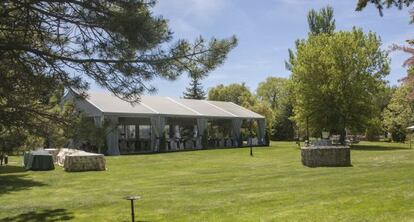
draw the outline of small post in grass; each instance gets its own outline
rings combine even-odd
[[[130,200],[131,202],[131,216],[132,220],[130,221],[134,222],[135,220],[134,205],[134,200],[138,200],[142,198],[139,196],[129,196],[125,197],[126,200]]]
[[[406,128],[408,132],[410,135],[409,139],[410,141],[410,145],[409,143],[410,147],[411,150],[412,146],[412,136],[414,128],[414,125]]]
[[[253,137],[252,132],[252,120],[250,120],[249,129],[250,137],[249,135],[250,150],[250,156],[253,156],[252,141],[252,135]]]

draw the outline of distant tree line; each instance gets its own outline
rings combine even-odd
[[[253,110],[265,116],[268,123],[268,130],[273,140],[292,140],[295,136],[320,137],[322,131],[329,131],[333,134],[339,134],[343,143],[347,133],[360,134],[365,135],[368,140],[377,140],[382,136],[387,137],[390,133],[393,141],[401,142],[406,140],[407,127],[414,124],[414,104],[413,100],[414,78],[410,67],[407,76],[399,87],[391,87],[385,79],[390,70],[388,52],[382,49],[380,37],[372,32],[366,33],[361,29],[355,27],[350,31],[337,31],[332,8],[328,6],[318,11],[311,10],[308,15],[309,32],[307,38],[296,40],[295,49],[290,49],[286,67],[292,74],[288,79],[274,77],[270,77],[260,84],[253,94],[244,84],[219,85],[209,89],[208,99],[215,100],[230,101]],[[409,5],[413,1],[382,1],[372,1],[378,6],[382,5],[387,7]],[[370,1],[360,1],[357,9],[362,9]],[[401,48],[405,51],[411,52],[409,48]],[[411,65],[411,60],[407,60],[407,66]]]
[[[268,77],[265,81],[261,82],[254,93],[243,83],[239,84],[235,83],[226,86],[224,85],[220,85],[210,88],[208,92],[208,100],[228,101],[240,105],[265,116],[267,125],[267,131],[271,140],[293,140],[295,135],[295,124],[290,118],[292,111],[291,94],[290,96],[289,80],[284,78],[272,77]]]

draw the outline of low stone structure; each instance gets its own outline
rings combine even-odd
[[[351,161],[350,150],[349,146],[309,146],[301,148],[301,154],[302,164],[309,167],[324,167],[322,166],[328,167],[347,166],[351,166]]]
[[[60,148],[57,157],[57,164],[64,167],[65,171],[70,172],[93,171],[102,171],[106,170],[106,163],[105,158],[103,154],[91,153],[80,150],[64,148]]]
[[[76,153],[70,154],[65,157],[64,163],[64,167],[65,171],[70,172],[92,171],[102,171],[106,170],[106,162],[103,154],[98,154],[83,152],[80,152]]]

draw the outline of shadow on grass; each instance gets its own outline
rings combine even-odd
[[[364,145],[352,145],[351,148],[353,150],[374,151],[384,151],[401,150],[409,150],[409,148],[400,147],[392,146],[382,146]]]
[[[27,178],[26,179],[27,175],[0,175],[0,196],[7,193],[29,189],[36,186],[42,186],[46,185],[46,184],[39,182]]]
[[[72,212],[69,212],[65,209],[50,209],[46,210],[43,210],[38,212],[32,211],[27,212],[16,216],[3,218],[4,219],[0,219],[0,222],[36,222],[40,221],[44,222],[48,222],[65,221],[72,220],[74,217]]]
[[[27,171],[23,168],[25,167],[20,166],[6,165],[7,166],[2,165],[4,166],[0,166],[0,174],[17,173],[25,172]]]

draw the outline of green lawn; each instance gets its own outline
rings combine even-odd
[[[254,148],[254,157],[250,157],[248,148],[198,151],[148,155],[107,157],[107,172],[66,173],[58,166],[54,171],[44,172],[25,172],[19,166],[22,159],[15,157],[11,159],[12,166],[0,168],[0,221],[58,221],[62,220],[85,221],[130,221],[130,206],[128,201],[122,199],[125,195],[136,194],[144,198],[136,203],[137,221],[414,221],[414,149],[410,150],[407,145],[388,143],[362,143],[352,149],[352,167],[328,168],[308,168],[301,165],[300,158],[300,151],[293,142],[278,142],[267,148]]]

